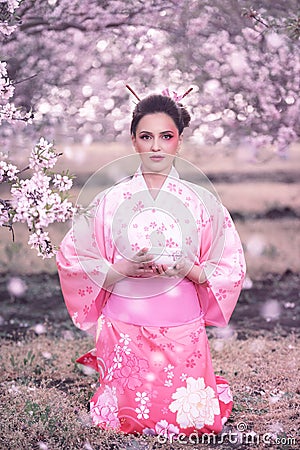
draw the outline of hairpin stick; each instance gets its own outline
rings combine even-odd
[[[126,87],[138,100],[139,102],[140,100],[140,99],[133,89],[127,84],[126,83]]]
[[[189,88],[181,97],[181,99],[188,95],[193,89],[193,87]]]

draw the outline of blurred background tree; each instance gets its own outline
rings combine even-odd
[[[299,95],[300,79],[299,26],[299,0],[274,1],[222,0],[211,1],[185,0],[108,1],[90,0],[24,0],[20,2],[0,0],[0,20],[18,24],[15,33],[2,36],[0,59],[7,62],[9,77],[15,81],[14,103],[29,110],[33,108],[34,117],[33,126],[28,127],[28,132],[35,134],[34,139],[41,135],[60,141],[90,143],[94,141],[128,140],[128,127],[130,120],[130,106],[134,106],[135,98],[129,99],[124,83],[132,85],[141,98],[153,91],[159,92],[166,86],[182,95],[191,85],[194,92],[184,100],[193,114],[192,144],[220,144],[225,147],[244,145],[255,159],[261,148],[269,147],[285,157],[289,145],[298,139],[300,134]],[[22,147],[25,130],[20,122],[19,131],[3,123],[1,127],[3,144],[7,140],[14,149]],[[9,6],[19,3],[19,9],[10,14]]]

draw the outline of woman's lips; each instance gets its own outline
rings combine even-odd
[[[164,159],[164,156],[160,155],[152,155],[154,156],[150,156],[150,159],[153,161],[160,161]]]

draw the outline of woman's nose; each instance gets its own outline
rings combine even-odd
[[[151,149],[151,151],[157,152],[161,150],[160,148],[159,139],[154,138],[153,141]]]

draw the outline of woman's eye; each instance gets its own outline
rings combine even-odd
[[[164,134],[163,137],[164,139],[168,140],[172,138],[174,136],[170,134]]]
[[[140,138],[144,140],[147,140],[151,138],[151,136],[147,135],[141,135]]]

